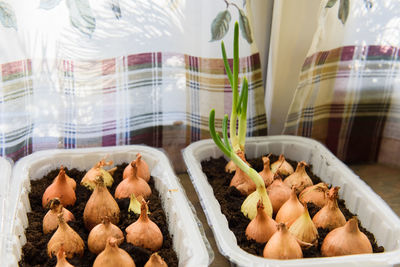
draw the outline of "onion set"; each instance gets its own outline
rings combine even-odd
[[[372,253],[372,247],[370,242],[366,235],[359,230],[358,225],[358,220],[355,218],[351,218],[345,225],[337,228],[328,233],[323,242],[321,248],[321,254],[326,257],[368,253]]]
[[[263,205],[260,200],[257,205],[257,215],[248,225],[245,232],[247,239],[251,239],[256,241],[258,243],[266,243],[270,238],[277,230],[277,224],[271,217],[267,215],[264,209]]]
[[[304,206],[299,201],[295,192],[294,188],[293,187],[289,198],[281,207],[278,212],[276,216],[276,222],[281,223],[285,223],[288,227],[299,217],[304,213]]]
[[[267,187],[267,192],[271,202],[273,209],[273,213],[276,214],[284,203],[289,199],[291,193],[291,189],[285,184],[283,182],[279,174],[280,173],[275,173],[273,182]]]
[[[64,207],[68,206],[72,206],[75,204],[76,198],[75,192],[65,173],[64,168],[61,168],[59,173],[52,183],[46,189],[42,197],[42,205],[44,209],[48,204],[51,199],[58,198]]]
[[[332,230],[338,227],[345,226],[346,220],[343,214],[339,208],[337,203],[338,193],[339,187],[334,187],[329,190],[328,197],[328,201],[326,205],[314,215],[313,220],[314,223],[317,228],[321,227],[330,230]]]
[[[134,161],[130,163],[132,164],[130,164],[132,168],[130,174],[129,172],[129,176],[122,180],[118,185],[115,191],[115,199],[130,198],[131,193],[135,194],[136,197],[141,196],[146,199],[151,195],[151,189],[150,187],[144,179],[140,178],[137,174],[137,159]]]
[[[59,250],[56,256],[57,256],[57,263],[55,267],[75,267],[69,263],[66,259],[66,255],[63,248],[63,245],[62,245]]]
[[[302,250],[298,242],[294,236],[290,233],[284,223],[281,223],[277,225],[277,230],[267,243],[263,251],[263,255],[265,258],[278,259],[295,259],[302,258],[303,256]]]
[[[318,232],[309,214],[306,204],[304,204],[304,210],[303,214],[296,219],[291,225],[289,229],[290,232],[300,240],[304,242],[309,243],[316,245],[318,242]]]
[[[58,253],[62,246],[66,254],[67,258],[71,258],[75,255],[83,256],[84,250],[84,242],[78,234],[65,222],[63,218],[63,214],[59,214],[58,218],[59,220],[59,225],[56,231],[52,236],[47,245],[47,252],[50,258]]]
[[[121,230],[115,225],[111,223],[109,218],[105,217],[102,222],[94,227],[90,232],[88,238],[88,247],[91,252],[95,254],[98,254],[105,249],[107,243],[108,237],[112,237],[116,238],[118,246],[124,241],[124,236]]]
[[[144,266],[145,267],[167,267],[168,265],[166,263],[158,253],[153,253],[150,257],[149,259]]]
[[[107,241],[106,247],[96,258],[93,264],[93,267],[134,267],[136,266],[134,261],[128,253],[124,250],[118,247],[118,240],[112,237],[110,237]]]
[[[237,168],[233,177],[230,183],[230,186],[233,186],[237,188],[241,193],[241,194],[246,196],[255,191],[256,190],[256,186],[254,182],[250,179],[246,173],[239,168]],[[247,163],[247,162],[242,151],[238,151],[236,154],[241,158],[243,162]]]
[[[293,167],[287,162],[283,154],[281,154],[278,159],[278,160],[271,164],[271,170],[274,174],[277,172],[278,172],[285,177],[294,173]]]
[[[284,183],[288,185],[291,189],[293,186],[296,190],[297,194],[304,190],[305,188],[313,185],[312,181],[308,175],[305,169],[306,166],[308,166],[306,162],[302,161],[298,163],[298,164],[295,172],[288,176],[284,181]]]
[[[145,248],[154,251],[156,251],[160,249],[163,243],[163,236],[161,231],[159,227],[149,218],[147,214],[148,208],[146,201],[142,200],[141,209],[141,213],[137,221],[128,226],[125,231],[127,232],[126,238],[127,242],[139,247]]]
[[[70,221],[75,220],[75,218],[73,214],[68,210],[63,207],[59,199],[57,198],[53,198],[55,199],[50,200],[49,205],[50,209],[49,210],[46,214],[43,219],[42,228],[43,226],[43,233],[46,234],[53,231],[57,229],[59,221],[57,216],[61,213],[65,222],[69,222]]]
[[[260,176],[263,178],[266,188],[267,187],[272,183],[274,179],[274,175],[271,170],[270,167],[270,162],[269,155],[266,157],[262,157],[263,165],[263,169],[260,173],[259,171]]]
[[[307,187],[301,192],[299,196],[299,200],[304,203],[312,203],[318,207],[321,208],[326,204],[328,199],[327,194],[329,190],[327,184],[321,182],[315,185]]]
[[[107,187],[111,187],[114,181],[112,176],[115,171],[117,168],[115,167],[109,170],[105,170],[104,168],[105,166],[109,166],[113,164],[113,161],[106,162],[105,159],[102,159],[93,166],[85,175],[81,180],[81,184],[91,190],[95,188],[96,184],[95,180],[99,175],[103,177],[104,183]]]
[[[139,153],[137,153],[135,161],[136,163],[137,173],[136,175],[141,178],[145,180],[147,182],[149,182],[150,178],[150,173],[148,165],[142,158],[141,154]],[[131,176],[132,169],[132,165],[130,164],[128,164],[125,168],[123,172],[123,179],[127,179],[126,178]]]
[[[89,231],[98,224],[102,222],[103,218],[108,217],[113,224],[117,224],[119,221],[120,211],[118,205],[106,187],[101,176],[98,176],[95,181],[96,185],[85,207],[83,217],[84,222],[85,226]]]

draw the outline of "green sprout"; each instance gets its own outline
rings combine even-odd
[[[246,131],[248,92],[248,83],[246,77],[243,78],[242,87],[240,97],[238,93],[238,69],[239,65],[238,40],[238,22],[235,22],[234,41],[233,74],[230,68],[226,56],[225,48],[223,42],[221,42],[222,53],[224,61],[226,72],[232,88],[233,95],[232,106],[232,110],[230,118],[230,139],[228,136],[228,115],[225,114],[222,125],[222,139],[215,129],[215,109],[211,110],[209,118],[209,129],[211,136],[215,143],[222,152],[235,163],[236,166],[249,176],[256,185],[256,190],[247,197],[243,203],[241,209],[242,213],[250,219],[253,219],[257,213],[257,202],[261,199],[264,205],[265,210],[269,216],[272,216],[272,206],[266,191],[264,181],[257,171],[249,166],[237,155],[237,151],[241,150],[244,151]],[[237,121],[239,119],[238,135],[236,129]]]

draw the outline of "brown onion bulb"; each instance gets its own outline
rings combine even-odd
[[[257,204],[257,214],[255,218],[251,220],[246,229],[245,233],[248,240],[252,239],[259,243],[266,243],[277,230],[277,223],[265,212],[263,203],[259,200]]]
[[[262,157],[263,162],[263,166],[264,166],[262,171],[258,173],[260,174],[260,175],[263,179],[266,187],[268,187],[272,183],[274,179],[274,175],[271,170],[270,167],[270,162],[269,155],[266,157]]]
[[[147,199],[151,194],[151,189],[147,182],[138,176],[137,175],[137,159],[130,164],[132,168],[130,174],[130,176],[125,179],[122,180],[118,185],[115,191],[115,199],[129,198],[132,193],[137,197],[141,195],[143,198]]]
[[[141,154],[139,153],[137,153],[135,162],[136,160],[137,173],[136,175],[141,178],[145,180],[147,182],[149,182],[150,178],[150,171],[148,165],[142,158]],[[125,168],[123,174],[123,179],[125,179],[130,176],[131,176],[132,169],[132,165],[130,164],[128,164]]]
[[[306,187],[311,186],[313,185],[312,181],[308,175],[305,169],[305,166],[307,166],[307,162],[302,161],[298,163],[298,164],[295,172],[287,177],[284,181],[285,185],[286,183],[290,188],[294,187],[296,188],[296,192],[297,194],[304,190]]]
[[[255,191],[256,189],[256,185],[250,177],[244,172],[239,168],[237,168],[235,174],[232,179],[229,186],[233,186],[238,189],[241,193],[243,195],[248,195]],[[243,152],[238,150],[237,154],[243,161],[247,163]]]
[[[278,214],[277,213],[281,207],[289,198],[291,193],[291,189],[285,184],[283,182],[278,172],[277,174],[276,172],[273,183],[267,187],[267,192],[272,205],[273,211],[274,214]]]
[[[46,214],[43,219],[43,233],[46,234],[53,231],[57,229],[59,221],[58,218],[58,214],[62,213],[64,221],[67,222],[75,220],[75,218],[73,214],[68,210],[63,207],[58,198],[53,198],[49,203],[50,209]]]
[[[74,191],[76,188],[76,181],[72,178],[68,176],[65,172],[63,165],[61,165],[60,168],[59,174],[56,176],[53,182],[58,179],[59,179],[59,177],[64,175],[68,183],[73,189]]]
[[[337,203],[338,193],[339,187],[334,187],[329,190],[328,197],[328,201],[326,205],[314,215],[313,220],[314,223],[317,228],[324,228],[330,230],[332,230],[338,227],[345,226],[346,220],[343,214],[339,208]]]
[[[164,260],[163,260],[161,256],[158,255],[158,253],[153,253],[150,257],[149,259],[144,266],[145,267],[168,267],[168,266]]]
[[[69,263],[66,259],[66,255],[63,248],[63,246],[62,244],[57,254],[57,263],[55,267],[75,267]]]
[[[304,204],[304,210],[303,214],[294,221],[291,225],[289,229],[290,232],[300,240],[307,243],[316,244],[318,243],[318,232],[309,214],[306,204]]]
[[[112,238],[109,238],[107,242],[106,247],[96,258],[93,264],[93,267],[134,267],[136,266],[134,261],[128,253],[124,250],[118,247],[118,242],[115,238],[111,237]]]
[[[118,224],[120,214],[120,210],[118,205],[104,184],[102,176],[96,179],[96,186],[89,199],[85,207],[83,217],[84,222],[86,229],[90,230],[98,224],[101,223],[104,217],[108,217],[113,224]]]
[[[72,206],[75,204],[76,198],[75,192],[70,183],[68,182],[67,177],[63,168],[62,168],[59,173],[59,174],[54,180],[52,184],[47,187],[42,197],[42,205],[44,209],[48,204],[51,199],[55,198],[59,198],[59,199],[61,203],[64,207],[68,206]]]
[[[63,218],[63,214],[59,214],[58,218],[59,220],[59,225],[56,232],[52,236],[47,245],[47,251],[50,258],[58,252],[62,245],[67,257],[67,258],[71,258],[75,255],[83,256],[84,250],[84,246],[85,248],[84,242],[78,234],[65,222]]]
[[[106,162],[104,158],[102,160],[96,163],[85,175],[82,179],[80,184],[92,190],[94,189],[96,185],[95,181],[97,176],[102,176],[104,181],[104,183],[107,187],[111,187],[114,181],[112,176],[115,171],[117,168],[115,167],[109,170],[105,170],[103,167],[108,166],[113,164],[113,161]]]
[[[271,164],[271,170],[274,174],[278,171],[281,175],[286,176],[287,176],[293,173],[294,172],[293,168],[286,160],[283,154],[281,154],[278,160]]]
[[[359,230],[358,225],[358,221],[356,218],[352,218],[343,226],[336,228],[327,234],[323,242],[321,248],[321,254],[326,257],[368,253],[372,253],[372,247],[370,242],[366,235]]]
[[[152,250],[152,251],[156,251],[160,249],[163,243],[163,236],[158,226],[152,221],[150,219],[147,214],[148,207],[146,202],[142,199],[141,213],[137,221],[128,226],[125,231],[127,232],[126,241],[136,246]]]
[[[102,222],[94,227],[90,232],[88,238],[88,247],[91,252],[95,254],[98,254],[105,249],[107,243],[108,237],[113,237],[117,239],[117,244],[120,245],[124,240],[124,236],[121,230],[115,225],[111,223],[109,218],[105,217]]]
[[[327,193],[329,190],[327,184],[321,182],[315,185],[307,187],[301,192],[299,196],[299,200],[304,203],[312,203],[318,207],[321,208],[326,204],[328,199],[327,197]]]
[[[235,170],[236,172],[236,167],[235,163],[231,160],[225,165],[225,172],[230,173],[234,172]]]
[[[284,223],[289,227],[298,217],[302,215],[304,211],[304,207],[303,206],[299,201],[295,192],[296,191],[293,187],[289,198],[283,205],[282,205],[277,214],[275,219],[277,223]]]
[[[276,259],[295,259],[302,258],[303,254],[300,246],[296,239],[287,229],[285,224],[281,223],[277,227],[278,229],[270,239],[266,245],[263,251],[263,257],[267,258]]]

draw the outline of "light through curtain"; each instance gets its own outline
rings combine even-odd
[[[374,0],[327,0],[321,2],[319,25],[309,52],[301,71],[298,85],[290,107],[284,130],[284,134],[295,134],[314,138],[322,142],[335,154],[341,159],[350,163],[374,161],[399,165],[398,158],[400,147],[400,15],[400,1],[384,0],[380,1]]]
[[[220,52],[220,41],[209,41],[223,38],[227,48],[228,57],[232,58],[233,21],[241,20],[250,32],[245,33],[246,27],[241,27],[240,50],[240,76],[245,75],[249,81],[248,135],[266,134],[266,122],[261,65],[257,47],[250,37],[252,21],[249,1],[241,0],[234,1],[214,0],[197,1],[181,0],[144,1],[122,0],[60,0],[14,1],[0,0],[0,118],[0,142],[1,154],[16,160],[35,151],[46,149],[145,144],[166,149],[172,155],[180,157],[180,150],[191,142],[208,137],[208,116],[211,108],[216,108],[217,128],[221,126],[223,115],[231,110],[231,90],[224,70]]]

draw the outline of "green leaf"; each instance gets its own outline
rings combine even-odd
[[[249,21],[246,15],[242,9],[239,9],[239,15],[240,13],[239,20],[239,26],[242,33],[243,38],[247,40],[247,42],[251,44],[253,42],[251,30],[250,26]]]
[[[48,10],[52,9],[58,5],[61,1],[62,0],[41,0],[40,3],[39,7],[40,9],[44,9]]]
[[[120,19],[122,16],[120,6],[119,0],[112,0],[111,7],[112,5],[112,10],[114,13],[117,19]]]
[[[325,7],[326,8],[330,8],[334,6],[336,4],[337,0],[329,0]]]
[[[338,12],[338,17],[344,25],[346,23],[349,13],[349,0],[340,0],[340,4]]]
[[[16,31],[17,29],[17,25],[16,16],[12,8],[9,4],[2,1],[0,1],[0,21],[3,26],[7,28],[14,28]]]
[[[96,19],[95,19],[91,8],[88,0],[67,0],[67,5],[69,9],[70,13],[70,18],[71,24],[81,32],[91,37],[96,27]]]
[[[211,32],[212,38],[211,36],[211,41],[215,41],[220,40],[225,36],[229,29],[229,24],[231,20],[231,16],[230,11],[227,10],[220,12],[213,21],[211,25]]]

